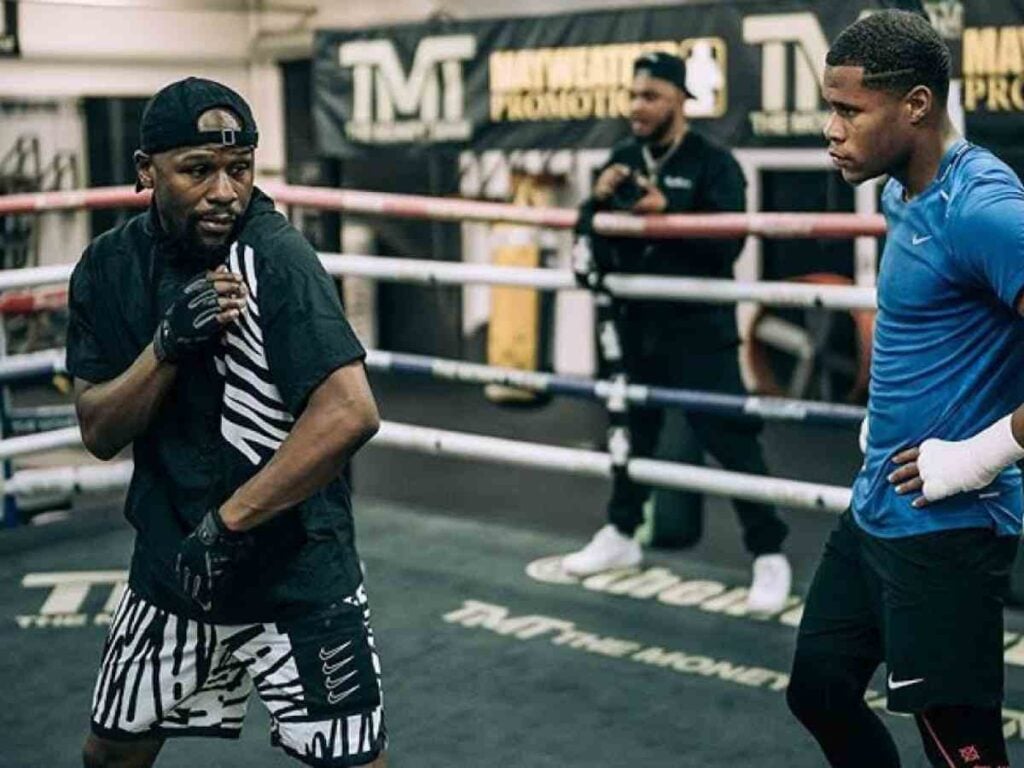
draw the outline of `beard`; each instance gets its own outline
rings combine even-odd
[[[158,188],[155,192],[155,205],[161,229],[165,235],[171,257],[199,269],[212,268],[224,263],[229,253],[231,244],[237,239],[241,229],[243,215],[236,214],[231,230],[222,236],[213,238],[199,229],[200,215],[182,209],[173,198],[165,194]]]
[[[173,259],[196,269],[212,269],[224,263],[228,256],[231,244],[236,240],[241,228],[241,217],[237,217],[231,230],[220,238],[212,239],[199,230],[200,215],[189,214],[183,221],[174,222],[170,217],[161,216],[161,226],[167,238],[170,248],[169,253]]]
[[[643,144],[649,146],[656,146],[662,143],[671,131],[674,120],[674,115],[670,112],[664,119],[653,128],[649,134],[645,136],[637,137],[638,141]]]
[[[189,216],[179,241],[179,250],[185,259],[205,268],[213,268],[225,262],[229,253],[231,244],[237,239],[240,227],[240,218],[236,218],[230,232],[215,240],[205,239],[199,229],[200,216]]]

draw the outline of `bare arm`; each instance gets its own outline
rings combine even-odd
[[[177,366],[157,361],[150,343],[127,370],[112,380],[97,384],[75,378],[75,405],[85,447],[96,457],[107,460],[113,457],[147,428],[162,401],[173,384],[177,370]]]
[[[128,369],[113,379],[100,383],[93,383],[75,378],[75,406],[85,446],[91,453],[103,460],[110,459],[131,442],[148,427],[164,398],[173,385],[177,369],[175,364],[158,360],[151,342],[139,355]],[[246,290],[240,276],[229,273],[222,267],[215,272],[207,273],[218,296],[217,302],[221,311],[215,318],[220,327],[236,321],[245,306]]]
[[[226,501],[219,511],[226,528],[237,531],[244,531],[259,525],[308,498],[338,476],[345,464],[379,429],[379,415],[360,360],[336,369],[314,390],[304,411],[294,425],[289,435],[268,463]]]

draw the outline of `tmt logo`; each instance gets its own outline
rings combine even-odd
[[[40,628],[73,628],[109,624],[126,586],[127,572],[119,570],[91,571],[32,573],[25,574],[22,580],[22,586],[28,588],[41,588],[49,590],[37,614],[18,615],[14,618],[21,629]],[[100,588],[93,594],[103,602],[99,612],[90,612],[89,608],[96,608],[89,599],[93,587]]]
[[[795,136],[820,134],[828,113],[822,110],[820,85],[824,72],[828,42],[814,13],[799,13],[759,15],[744,17],[743,36],[745,42],[762,46],[762,77],[761,81],[762,111],[751,112],[750,117],[754,134],[761,136]],[[792,95],[790,91],[789,62],[793,64]]]
[[[346,124],[346,133],[354,140],[372,143],[392,143],[414,141],[448,141],[469,139],[472,125],[465,117],[463,63],[476,55],[476,39],[470,35],[448,35],[423,38],[418,44],[409,73],[404,72],[394,45],[390,40],[362,40],[340,44],[338,53],[340,65],[353,69],[353,108],[351,118]]]

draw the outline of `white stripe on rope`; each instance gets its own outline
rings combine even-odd
[[[754,301],[768,306],[785,307],[819,307],[837,310],[876,309],[875,289],[871,287],[839,286],[818,286],[810,284],[778,281],[740,282],[735,280],[610,274],[605,279],[605,285],[613,295],[625,298],[661,299],[671,301],[695,301],[727,304],[744,301]]]
[[[610,478],[612,474],[612,460],[607,453],[561,447],[389,422],[384,422],[372,445],[403,449],[432,455],[543,469],[553,469],[584,476]],[[627,466],[629,476],[639,482],[666,488],[695,491],[755,501],[839,512],[849,506],[850,492],[847,488],[767,477],[649,459],[632,459]],[[125,487],[130,477],[130,462],[123,462],[110,466],[52,470],[24,470],[4,483],[4,493],[99,491]],[[76,427],[0,441],[0,459],[58,447],[80,444],[80,435]]]
[[[630,461],[628,467],[629,476],[637,481],[654,486],[684,490],[785,506],[842,512],[850,506],[852,492],[849,488],[769,477],[649,459],[638,458]]]
[[[0,271],[0,291],[23,288],[52,283],[68,283],[75,264],[62,264],[52,266],[15,269]]]
[[[108,465],[88,465],[22,470],[15,472],[11,478],[4,482],[3,489],[6,494],[32,495],[41,494],[97,493],[126,488],[130,481],[134,464],[130,461],[121,461]]]
[[[611,274],[605,277],[605,285],[615,295],[623,298],[730,304],[741,301],[752,301],[771,306],[792,307],[820,307],[838,310],[875,309],[875,288],[850,286],[821,286],[791,282],[738,282],[733,280],[639,275]],[[549,291],[582,290],[571,271],[539,268],[501,267],[488,265],[330,253],[321,253],[320,258],[328,273],[337,276],[355,276],[428,285],[482,284],[527,287]],[[0,271],[0,291],[49,283],[67,282],[74,265],[57,266]]]
[[[5,460],[21,456],[67,447],[78,447],[82,445],[81,435],[78,427],[68,427],[68,428],[9,438],[0,440],[0,460]]]
[[[423,358],[431,360],[431,376],[434,378],[467,383],[486,384],[495,383],[510,387],[517,386],[534,391],[543,392],[549,390],[552,375],[538,371],[499,367],[482,364],[442,358]],[[389,370],[394,365],[395,353],[383,350],[368,349],[366,359],[367,366],[372,369]],[[634,398],[640,400],[645,393],[646,388],[634,384]],[[580,381],[597,385],[600,394],[601,382]]]
[[[614,295],[624,298],[693,302],[734,303],[738,301],[753,301],[772,306],[795,307],[821,307],[838,310],[876,309],[875,289],[870,287],[822,286],[791,282],[738,282],[733,280],[637,275],[611,274],[605,277],[605,285]],[[536,288],[540,290],[585,290],[578,286],[572,272],[565,270],[497,266],[399,258],[324,253],[319,256],[327,271],[334,276],[353,276],[432,285],[486,284]]]
[[[328,273],[337,276],[357,276],[392,281],[408,282],[429,285],[487,284],[537,288],[543,290],[560,290],[583,289],[578,286],[572,272],[564,270],[516,267],[500,267],[478,264],[330,253],[320,253],[320,259]]]
[[[606,453],[576,449],[385,422],[372,443],[378,446],[410,449],[422,453],[544,469],[556,469],[579,475],[608,478],[612,475],[611,457]],[[840,512],[849,506],[851,491],[847,488],[774,478],[649,459],[632,459],[627,466],[628,475],[638,482],[680,490],[689,490],[756,501]]]
[[[0,356],[0,365],[4,374],[13,375],[28,371],[53,368],[55,373],[65,370],[65,349],[53,348],[33,352],[4,356]]]

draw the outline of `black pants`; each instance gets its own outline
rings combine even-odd
[[[740,373],[735,343],[700,349],[700,339],[653,330],[649,323],[625,322],[622,327],[625,369],[632,383],[746,395]],[[759,437],[763,425],[759,420],[687,411],[686,416],[701,446],[728,470],[763,475],[768,474]],[[789,530],[772,505],[735,499],[734,504],[743,532],[744,545],[754,555],[778,552]],[[642,509],[651,488],[617,476],[608,508],[609,521],[624,534],[632,535],[643,519]],[[662,409],[632,407],[629,414],[632,455],[648,457],[653,456],[663,422]]]

